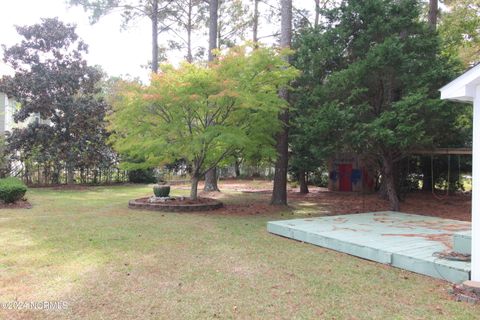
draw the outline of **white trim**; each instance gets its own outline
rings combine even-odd
[[[472,173],[472,238],[471,251],[471,281],[480,281],[480,85],[476,86],[474,101],[473,122],[473,145],[472,166],[473,164]]]
[[[457,78],[441,88],[440,89],[441,95],[441,99],[445,99],[458,101],[465,102],[473,102],[475,94],[475,89],[480,83],[480,63]]]
[[[472,68],[459,77],[440,89],[441,95],[441,99],[445,99],[466,102],[473,102],[473,131],[472,154],[472,224],[471,269],[471,281],[480,282],[480,63],[478,65]]]

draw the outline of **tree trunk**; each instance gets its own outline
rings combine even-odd
[[[429,0],[429,1],[428,22],[430,27],[432,30],[436,30],[438,13],[438,0]]]
[[[204,188],[203,190],[207,192],[220,191],[218,187],[217,180],[217,170],[215,166],[214,168],[213,168],[206,172],[205,177],[205,183]]]
[[[253,34],[252,39],[254,43],[257,43],[258,41],[258,30],[259,14],[258,9],[259,1],[261,0],[254,0],[254,5],[253,24],[253,28],[252,32]]]
[[[45,164],[43,168],[43,183],[44,185],[48,185],[49,181],[49,165]]]
[[[152,7],[151,17],[152,27],[152,57],[151,68],[153,73],[157,73],[158,71],[158,51],[159,53],[158,44],[158,0],[153,0]]]
[[[192,25],[192,16],[193,4],[193,0],[189,0],[188,15],[188,19],[187,26],[188,24],[187,31],[187,56],[186,58],[189,63],[192,63],[193,61],[192,48],[192,44],[191,39],[193,26]]]
[[[282,129],[277,135],[277,143],[276,147],[277,153],[277,159],[275,164],[274,183],[272,195],[271,204],[276,205],[287,205],[287,179],[288,157],[288,134],[289,112],[286,110],[280,114],[279,118],[283,125]],[[288,99],[288,94],[286,89],[281,89],[280,96],[285,99]]]
[[[309,192],[308,185],[306,177],[306,173],[304,169],[300,169],[298,175],[299,173],[299,177],[300,193],[303,194],[308,194]]]
[[[192,176],[191,186],[190,197],[191,200],[197,200],[198,189],[198,185],[199,179],[198,175],[193,175],[195,176]]]
[[[383,175],[387,196],[390,203],[390,209],[393,211],[399,211],[399,199],[397,193],[395,182],[394,170],[394,166],[393,161],[389,155],[385,155],[387,156],[383,156]]]
[[[52,177],[52,183],[55,184],[60,184],[61,182],[60,180],[62,168],[61,164],[57,163],[54,166],[54,173]]]
[[[383,178],[383,174],[381,175],[382,177],[381,182],[380,182],[377,194],[378,194],[379,198],[384,200],[388,200],[388,196],[386,188],[385,179]]]
[[[241,174],[240,169],[240,161],[239,163],[238,159],[236,159],[234,164],[235,168],[235,174],[236,178],[239,178]]]
[[[218,20],[218,0],[210,0],[209,10],[210,14],[209,29],[209,45],[208,62],[213,61],[214,57],[214,55],[212,51],[217,48],[217,42]]]
[[[320,0],[315,0],[315,19],[314,26],[317,27],[319,26],[320,7]]]
[[[272,205],[287,205],[287,179],[288,157],[288,138],[289,116],[289,112],[287,108],[279,114],[279,118],[282,123],[282,127],[277,136],[277,143],[276,147],[277,153],[277,159],[275,165],[274,183],[271,202]],[[291,46],[292,30],[292,0],[281,0],[281,34],[280,47],[287,48]],[[288,101],[288,91],[286,88],[282,88],[279,93],[280,97]]]
[[[218,18],[218,0],[210,0],[210,5],[209,10],[210,10],[209,33],[209,50],[208,61],[210,62],[214,60],[213,50],[217,48],[217,40]],[[217,184],[217,172],[216,168],[213,168],[205,173],[205,180],[204,191],[210,192],[211,191],[220,191]]]
[[[67,163],[67,185],[73,185],[74,183],[74,170],[73,166],[69,163]]]
[[[24,163],[23,180],[27,183],[25,184],[29,184],[29,170],[28,165],[25,161]]]

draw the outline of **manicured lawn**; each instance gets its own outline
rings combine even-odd
[[[33,209],[0,210],[0,302],[23,301],[67,301],[69,307],[64,311],[14,311],[0,310],[0,318],[5,319],[212,319],[448,319],[480,319],[480,306],[454,302],[447,294],[448,283],[268,234],[266,228],[266,221],[300,216],[313,210],[283,211],[250,215],[205,213],[195,214],[160,213],[129,210],[126,205],[129,199],[149,194],[151,189],[146,186],[117,186],[74,191],[46,189],[31,189],[28,194]],[[223,199],[228,205],[265,200],[257,194],[242,194],[224,188],[226,193]]]

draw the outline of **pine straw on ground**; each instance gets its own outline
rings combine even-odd
[[[380,198],[377,194],[366,194],[350,192],[332,192],[325,188],[309,187],[311,193],[305,194],[300,194],[298,188],[288,188],[288,202],[291,207],[296,208],[304,206],[311,208],[311,214],[315,216],[314,207],[321,208],[324,214],[330,215],[360,213],[365,212],[386,211],[390,210],[389,201]],[[415,192],[407,194],[400,206],[401,212],[466,221],[471,221],[471,195],[458,193],[438,198],[429,192]],[[269,205],[272,187],[272,182],[262,180],[250,181],[231,180],[221,181],[220,188],[228,192],[234,191],[253,196],[246,201],[228,205],[216,213],[231,214],[246,214],[251,215],[285,210]],[[202,192],[201,195],[221,199],[226,195],[220,192]],[[179,187],[185,190],[189,188],[188,184]],[[201,184],[199,190],[203,189]]]

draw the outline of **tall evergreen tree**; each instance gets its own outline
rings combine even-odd
[[[295,62],[304,72],[298,82],[299,94],[306,93],[305,98],[297,97],[296,104],[301,110],[301,117],[295,129],[300,131],[299,136],[312,137],[306,142],[298,142],[299,148],[306,145],[326,155],[334,151],[348,150],[369,157],[372,163],[377,164],[392,210],[399,210],[397,165],[414,148],[439,145],[440,137],[447,132],[456,133],[458,109],[439,99],[438,89],[455,75],[458,65],[440,55],[440,42],[436,33],[424,22],[419,19],[421,10],[420,4],[414,0],[395,1],[391,0],[347,0],[338,7],[327,12],[325,16],[327,23],[324,29],[315,29],[307,31],[299,37]]]
[[[170,14],[165,19],[169,25],[169,30],[174,37],[168,41],[171,49],[185,50],[185,58],[189,63],[193,62],[195,57],[202,57],[204,54],[205,48],[202,46],[195,47],[193,39],[194,40],[195,33],[202,29],[208,17],[208,4],[203,0],[177,0],[171,3],[171,10],[176,14]]]
[[[214,55],[213,50],[214,50],[219,47],[218,46],[217,36],[218,32],[218,13],[219,1],[217,0],[210,0],[209,3],[209,44],[208,61],[210,62],[214,60]]]
[[[438,17],[438,0],[429,0],[428,18],[428,22],[430,27],[432,30],[436,30]]]
[[[155,74],[158,70],[159,62],[159,54],[158,35],[170,29],[170,26],[164,23],[167,17],[175,13],[172,6],[173,0],[69,0],[69,4],[82,6],[85,10],[91,13],[90,19],[92,23],[97,22],[101,17],[106,15],[115,10],[121,10],[123,18],[123,27],[125,27],[132,21],[138,18],[146,17],[151,21],[151,34],[152,54],[151,69]]]
[[[271,204],[276,205],[287,205],[287,180],[288,158],[288,141],[289,119],[289,110],[286,109],[280,114],[279,119],[282,124],[282,129],[277,135],[277,159],[275,165],[274,185],[272,195]],[[292,37],[292,0],[281,0],[281,33],[280,46],[283,48],[290,48]],[[281,98],[288,102],[288,91],[286,87],[280,90],[279,94]]]
[[[219,0],[209,0],[209,46],[208,59],[209,63],[213,63],[214,59],[215,59],[214,50],[218,48],[219,41],[218,40],[218,23],[219,17],[218,13],[219,7]],[[217,171],[217,167],[215,166],[205,172],[205,176],[204,191],[210,192],[213,191],[219,191],[217,180],[218,180]]]
[[[232,47],[239,44],[239,42],[244,40],[245,34],[252,22],[248,14],[248,5],[245,5],[243,0],[218,0],[218,18],[217,41],[219,47]]]

